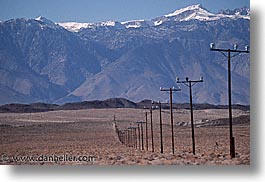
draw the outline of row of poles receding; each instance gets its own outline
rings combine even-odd
[[[129,147],[138,148],[141,150],[149,150],[148,133],[148,112],[145,112],[145,117],[146,121],[136,121],[137,126],[131,126],[127,128],[124,130],[119,130],[117,127],[116,130],[118,137],[121,143]],[[151,123],[150,121],[151,127],[151,144],[152,152],[154,152],[154,139],[153,124],[152,109],[150,109],[150,115]],[[162,119],[161,108],[161,104],[159,101],[160,107],[160,129],[161,149],[161,153],[163,153],[163,149],[162,132]],[[145,125],[145,135],[144,132],[144,126],[142,125]],[[146,136],[144,141],[144,135]],[[114,119],[115,121],[115,116]],[[144,143],[145,141],[145,145]]]
[[[129,147],[140,148],[138,149],[144,150],[144,136],[143,125],[145,125],[145,142],[145,146],[146,150],[149,150],[148,135],[148,112],[145,112],[145,121],[138,121],[136,122],[137,126],[135,127],[129,127],[126,129],[121,131],[117,129],[117,133],[120,141],[124,144]],[[161,102],[154,102],[152,101],[152,106],[150,109],[150,121],[151,143],[151,151],[154,152],[154,142],[153,121],[153,112],[154,106],[153,104],[157,104],[155,108],[159,108],[160,141],[160,152],[162,153],[164,152],[163,141],[163,134],[162,113],[162,106]],[[183,83],[189,87],[190,89],[190,101],[191,117],[192,139],[192,144],[193,154],[195,154],[195,145],[194,124],[193,119],[192,98],[192,92],[191,90],[192,86],[199,82],[203,82],[203,78],[201,76],[200,80],[189,80],[189,78],[186,78],[186,80],[180,81],[178,77],[177,79],[177,83]],[[172,151],[173,155],[175,153],[174,136],[174,132],[173,111],[173,92],[177,91],[181,91],[181,89],[172,87],[173,88],[160,88],[160,91],[165,92],[169,92],[170,100],[170,114],[171,134],[172,142],[171,140],[172,147]],[[137,144],[138,141],[138,146]]]
[[[145,124],[146,138],[146,150],[148,150],[148,128],[147,111],[144,119],[147,121],[137,121],[137,126],[133,127],[131,126],[124,130],[120,130],[116,129],[119,139],[123,144],[129,147],[138,148],[144,151],[144,137],[143,124]],[[230,154],[231,158],[235,158],[235,143],[232,130],[232,120],[231,87],[231,70],[230,61],[231,57],[234,57],[241,53],[249,53],[249,48],[247,45],[244,50],[237,50],[238,46],[234,45],[234,50],[228,49],[216,49],[214,44],[212,42],[209,49],[212,51],[216,51],[220,52],[228,58],[228,84],[229,106],[229,126]],[[195,84],[199,82],[204,82],[202,77],[198,80],[190,80],[187,76],[185,80],[180,80],[177,76],[176,83],[180,83],[185,85],[189,87],[190,103],[191,130],[192,142],[192,151],[195,156],[195,137],[194,130],[193,111],[192,92],[192,88]],[[181,89],[172,87],[170,88],[160,88],[160,91],[169,92],[170,96],[170,105],[171,135],[172,139],[171,144],[172,142],[172,153],[174,154],[174,133],[173,110],[173,103],[172,98],[173,92],[177,91],[181,91]],[[158,102],[160,114],[160,152],[163,153],[163,138],[162,115],[161,111],[162,107],[160,102]],[[154,142],[153,129],[152,106],[150,112],[151,138],[151,142],[152,152],[154,152]],[[231,53],[236,53],[235,55],[231,56]],[[225,52],[228,52],[228,56],[226,56]]]

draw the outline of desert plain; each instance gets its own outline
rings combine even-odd
[[[190,111],[187,109],[180,109],[174,110],[174,155],[172,152],[170,114],[168,110],[162,110],[163,132],[163,154],[160,150],[160,139],[159,110],[153,110],[153,124],[154,152],[152,152],[152,145],[150,127],[150,114],[149,110],[142,109],[122,108],[110,108],[106,109],[63,110],[33,113],[0,113],[0,164],[15,165],[33,164],[40,165],[66,164],[73,165],[77,164],[92,165],[250,165],[250,126],[249,111],[245,111],[237,109],[233,109],[233,132],[235,139],[236,158],[231,159],[229,152],[229,126],[227,123],[228,109],[216,109],[194,110],[196,154],[192,154],[192,145],[190,121]],[[130,147],[121,143],[115,128],[122,130],[132,126],[137,126],[136,121],[145,120],[145,112],[148,112],[148,151],[146,144],[146,133],[144,125],[144,151],[138,143],[135,147]],[[93,156],[93,160],[89,161],[46,161],[42,160],[36,161],[16,161],[11,158],[15,156],[53,156]]]

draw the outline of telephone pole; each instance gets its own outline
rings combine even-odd
[[[150,111],[150,117],[151,131],[151,136],[152,148],[152,152],[154,152],[154,144],[153,131],[153,116],[152,109],[153,111],[153,106],[151,106]],[[152,105],[154,103],[152,100]]]
[[[148,114],[149,113],[145,112],[145,118],[146,122],[145,120],[146,124],[145,122],[146,126],[146,149],[148,152],[148,122],[147,124],[148,118]]]
[[[160,153],[163,153],[163,137],[162,122],[162,105],[160,101],[158,102],[157,103],[159,108],[159,116],[160,124],[159,122],[160,126]],[[155,106],[156,108],[157,106],[157,105]]]
[[[235,137],[234,139],[233,134],[232,113],[232,96],[231,75],[231,58],[232,58],[242,53],[249,53],[249,46],[245,46],[245,50],[237,50],[238,47],[235,43],[234,48],[235,49],[216,49],[214,43],[211,43],[210,46],[210,50],[212,51],[216,51],[221,53],[226,57],[228,58],[228,90],[229,114],[229,125],[230,151],[230,156],[231,158],[235,158]],[[231,56],[231,53],[237,53],[235,54]],[[226,53],[228,54],[225,54]]]
[[[189,87],[190,99],[190,104],[191,120],[192,136],[192,145],[193,153],[195,156],[195,141],[194,126],[193,111],[192,93],[192,88],[195,84],[199,82],[203,82],[203,77],[200,78],[200,80],[191,80],[187,77],[186,76],[186,80],[180,81],[179,78],[176,78],[176,82],[178,83],[182,83],[187,86]]]
[[[162,122],[162,106],[160,100],[159,102],[159,106],[160,120],[160,145],[161,153],[163,153],[163,137]]]
[[[174,91],[181,91],[181,89],[180,88],[176,89],[173,87],[169,88],[160,88],[160,92],[161,91],[169,92],[170,96],[170,112],[171,124],[171,128],[172,144],[172,152],[174,155],[174,135],[173,120],[173,103],[172,99],[173,101],[173,96],[172,96]]]

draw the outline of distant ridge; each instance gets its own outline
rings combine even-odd
[[[70,103],[67,103],[62,105],[52,104],[41,103],[23,104],[16,103],[12,104],[7,104],[0,106],[0,113],[28,113],[43,112],[59,110],[71,110],[92,109],[115,108],[128,108],[147,109],[151,108],[152,104],[152,100],[145,100],[136,103],[126,99],[122,98],[112,98],[101,101],[99,100]],[[203,103],[205,104],[194,104],[194,109],[227,109],[228,107],[229,106],[223,105],[217,105],[207,104]],[[183,103],[181,104],[173,104],[173,108],[176,109],[189,109],[189,104],[187,103]],[[233,105],[233,109],[249,110],[251,106],[247,105]],[[162,108],[165,109],[169,109],[169,104],[167,103],[162,103]]]
[[[60,105],[52,104],[39,103],[25,104],[13,103],[11,104],[7,104],[0,106],[0,113],[29,113],[40,112],[44,112],[56,110],[59,106]]]
[[[75,110],[84,109],[101,108],[137,108],[137,104],[133,102],[123,98],[111,98],[109,99],[101,101],[99,100],[92,101],[88,101],[72,103],[68,103],[64,104],[57,108],[60,110]]]

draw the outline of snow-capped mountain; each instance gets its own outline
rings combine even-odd
[[[188,21],[192,20],[207,21],[215,21],[219,20],[223,18],[227,18],[236,19],[241,18],[250,19],[249,15],[243,15],[236,12],[234,13],[229,14],[221,13],[215,14],[210,12],[199,4],[195,5],[194,5],[183,8],[167,15],[164,16],[167,17],[175,17],[175,20],[180,21]]]
[[[199,5],[193,5],[175,11],[166,15],[149,20],[136,20],[123,22],[109,21],[94,23],[78,23],[74,22],[56,23],[43,17],[39,17],[35,19],[27,19],[21,18],[0,22],[0,88],[1,92],[0,103],[21,102],[49,102],[60,103],[87,100],[104,99],[114,97],[123,97],[134,101],[138,101],[143,99],[168,100],[168,94],[160,93],[159,87],[167,87],[176,86],[175,77],[189,77],[197,80],[200,76],[204,76],[204,83],[194,87],[194,102],[220,104],[227,104],[227,69],[226,58],[219,54],[209,51],[209,42],[215,42],[217,47],[228,48],[237,43],[242,50],[246,44],[250,45],[250,26],[249,9],[241,8],[234,10],[223,10],[218,13],[212,13]],[[233,97],[233,103],[249,104],[249,82],[250,58],[248,54],[242,54],[232,59]],[[183,87],[181,92],[177,93],[174,97],[178,102],[188,102],[188,89]]]
[[[61,29],[61,26],[60,26],[48,19],[42,16],[40,16],[36,18],[33,20],[37,21],[42,29],[46,27],[56,29]]]
[[[250,9],[245,7],[241,8],[237,8],[234,10],[228,10],[230,9],[225,10],[221,10],[220,13],[220,14],[231,15],[240,15],[248,17],[250,16]]]
[[[152,22],[143,20],[133,20],[129,21],[121,22],[122,25],[124,25],[124,28],[144,28],[152,26]]]
[[[226,18],[233,19],[250,19],[250,12],[248,8],[239,8],[232,11],[233,10],[221,10],[220,13],[215,14],[210,12],[201,5],[197,4],[198,5],[192,5],[175,11],[166,15],[150,20],[132,20],[119,23],[120,22],[113,21],[109,21],[98,23],[79,23],[75,22],[57,23],[60,25],[70,31],[77,32],[82,28],[91,28],[109,26],[119,28],[146,28],[152,26],[158,26],[165,22],[169,21],[173,21],[172,20],[177,22],[194,20],[205,21],[215,21]]]
[[[93,24],[91,23],[86,23],[70,22],[67,22],[63,23],[58,23],[58,25],[59,25],[70,31],[74,32],[78,32],[81,28],[92,28],[93,26]]]

